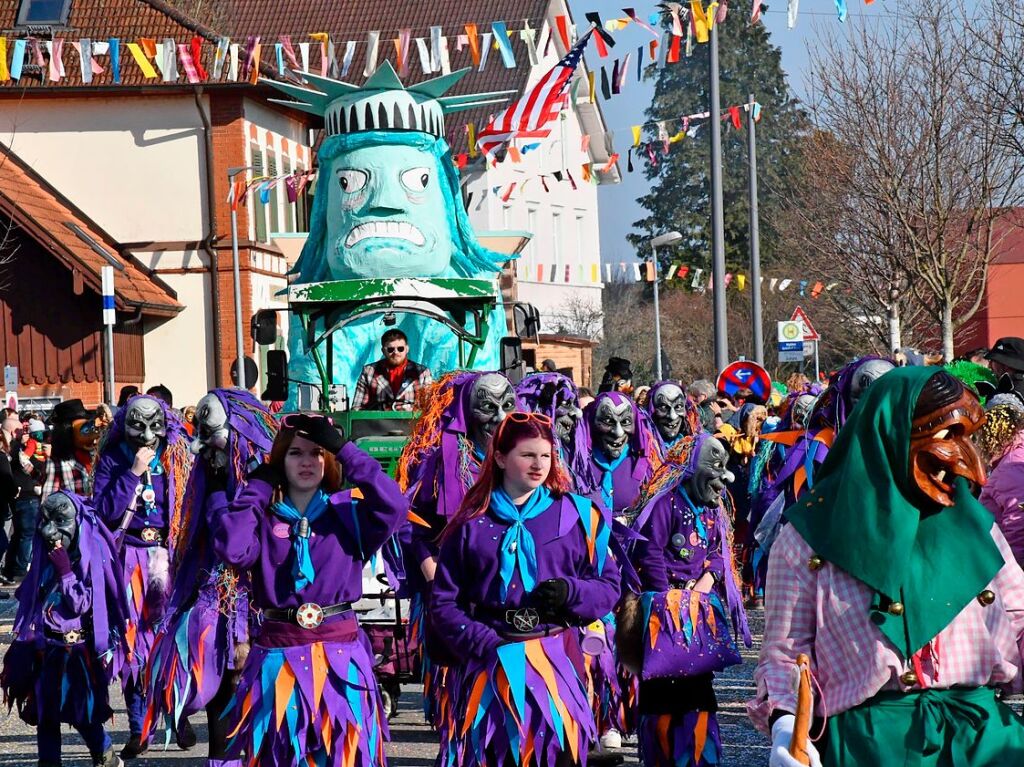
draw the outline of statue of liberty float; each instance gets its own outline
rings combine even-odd
[[[318,152],[319,171],[308,239],[292,272],[296,275],[287,292],[290,319],[287,369],[280,352],[269,359],[268,386],[270,398],[288,400],[289,407],[330,411],[353,438],[400,437],[396,444],[361,444],[378,458],[397,457],[413,414],[351,412],[346,403],[362,368],[380,357],[380,337],[388,328],[400,328],[409,339],[409,357],[429,366],[436,378],[455,369],[496,370],[507,368],[517,357],[517,339],[505,338],[508,324],[496,278],[510,256],[487,249],[477,239],[463,205],[458,174],[444,131],[444,115],[484,104],[505,102],[509,92],[444,96],[469,70],[464,69],[406,88],[388,61],[360,86],[303,72],[307,85],[265,80],[296,100],[277,102],[324,117],[325,138]],[[277,325],[271,311],[258,313],[255,325],[258,343],[273,342]],[[536,333],[536,311],[524,306],[525,334]]]

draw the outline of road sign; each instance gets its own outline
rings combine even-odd
[[[8,391],[16,391],[18,388],[18,367],[11,365],[4,365],[4,388]]]
[[[801,339],[796,341],[787,341],[778,343],[778,350],[781,352],[798,352],[803,353],[805,345]]]
[[[793,320],[781,321],[777,323],[777,339],[780,344],[803,340],[804,328],[802,322]]]
[[[820,341],[820,336],[811,323],[805,311],[799,306],[797,306],[790,320],[802,322],[804,331],[803,341]]]
[[[717,385],[718,390],[732,396],[740,389],[748,389],[759,399],[766,402],[770,395],[772,382],[769,374],[763,367],[754,362],[741,360],[730,364],[722,371],[718,378]]]

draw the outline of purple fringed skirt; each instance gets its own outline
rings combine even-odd
[[[250,609],[248,585],[231,567],[220,565],[207,572],[193,604],[172,617],[155,637],[147,668],[146,687],[149,693],[149,709],[144,727],[144,737],[162,721],[168,738],[184,717],[188,717],[204,709],[219,690],[226,676],[235,669],[235,652],[239,645],[248,642]]]
[[[505,764],[507,759],[523,767],[539,766],[552,767],[560,754],[568,753],[574,762],[585,767],[588,749],[597,737],[597,730],[587,691],[585,662],[576,630],[567,630],[555,635],[505,644],[487,658],[475,658],[456,670],[457,686],[449,679],[455,727],[443,733],[437,764],[441,767],[458,767],[487,764]]]
[[[412,596],[410,607],[410,644],[415,646],[418,652],[423,690],[423,711],[425,720],[434,729],[440,731],[451,721],[450,698],[448,686],[451,675],[449,668],[434,661],[427,652],[425,638],[426,602],[422,594],[417,593]]]
[[[605,648],[598,656],[584,655],[588,678],[588,690],[600,736],[612,729],[626,735],[635,729],[636,681],[617,661],[615,646],[616,623],[613,616],[609,615],[601,620],[606,640]]]
[[[311,642],[300,644],[286,644],[287,640],[268,640],[266,626],[251,648],[233,700],[225,713],[230,723],[228,750],[232,759],[246,754],[244,764],[281,766],[314,764],[320,767],[382,767],[386,764],[385,744],[389,737],[387,722],[373,670],[372,652],[367,639],[353,619],[341,615],[342,621],[326,622],[318,629],[309,631]],[[351,629],[338,630],[342,622]],[[290,635],[305,630],[294,627]],[[336,642],[338,636],[348,637]]]
[[[20,717],[27,724],[35,726],[42,722],[59,722],[81,727],[105,722],[113,716],[108,694],[109,674],[87,643],[83,642],[71,646],[47,642],[43,648],[39,648],[31,641],[14,641],[4,656],[0,682],[9,709],[16,706]]]
[[[121,682],[124,689],[142,686],[147,662],[153,647],[156,629],[163,616],[169,584],[165,584],[163,590],[151,588],[150,577],[150,564],[151,554],[157,547],[134,546],[129,541],[123,548],[123,571],[128,603],[128,621],[125,631],[128,653],[121,667]]]
[[[721,738],[716,714],[704,711],[692,711],[684,713],[653,715],[641,715],[638,734],[640,762],[647,767],[708,767],[721,764],[722,754]]]

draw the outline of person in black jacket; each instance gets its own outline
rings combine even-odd
[[[18,486],[13,477],[9,455],[9,446],[6,436],[0,431],[0,555],[5,555],[9,546],[9,539],[6,532],[6,524],[12,513],[13,504],[18,492]],[[0,585],[8,585],[14,582],[0,575]]]
[[[10,464],[13,478],[17,488],[17,495],[13,503],[13,531],[2,569],[2,577],[10,582],[18,581],[26,575],[32,555],[32,543],[38,519],[41,487],[45,472],[45,463],[40,444],[45,426],[37,419],[31,419],[26,427],[17,433],[11,445]]]

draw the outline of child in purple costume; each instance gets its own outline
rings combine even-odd
[[[120,754],[126,758],[135,758],[146,750],[142,735],[147,704],[144,675],[158,625],[162,619],[173,576],[174,543],[180,526],[185,486],[192,461],[185,429],[176,414],[162,400],[146,395],[131,398],[117,414],[102,446],[95,476],[93,497],[98,517],[112,530],[121,549],[122,575],[128,595],[129,617],[126,632],[128,652],[120,674],[128,712],[130,739]],[[187,747],[196,741],[189,727],[179,734],[179,745]]]
[[[577,629],[609,613],[619,596],[619,569],[609,551],[610,523],[601,510],[588,499],[568,492],[569,481],[558,461],[550,419],[538,414],[513,413],[499,426],[478,481],[444,535],[429,612],[439,640],[457,671],[453,704],[455,727],[447,731],[437,762],[442,767],[470,765],[540,767],[586,764],[588,747],[597,739],[596,727],[587,694],[586,673]]]
[[[252,604],[263,616],[227,715],[231,726],[228,756],[246,755],[247,764],[284,766],[301,764],[360,767],[384,765],[387,723],[373,669],[372,650],[351,606],[360,597],[362,567],[405,520],[409,502],[376,461],[344,439],[328,418],[317,415],[286,415],[268,461],[250,474],[248,483],[229,504],[224,491],[214,492],[211,503],[222,508],[211,515],[215,551],[227,563],[252,572]],[[342,470],[355,489],[340,492]]]
[[[17,592],[19,607],[14,626],[15,640],[5,654],[0,681],[8,706],[17,706],[21,719],[37,729],[38,767],[58,767],[61,763],[61,723],[70,724],[81,734],[97,767],[114,767],[123,764],[114,753],[104,723],[113,716],[107,691],[115,670],[113,663],[124,655],[121,649],[127,610],[116,548],[112,537],[83,498],[69,492],[57,492],[44,501],[33,545],[33,559],[29,573]]]

